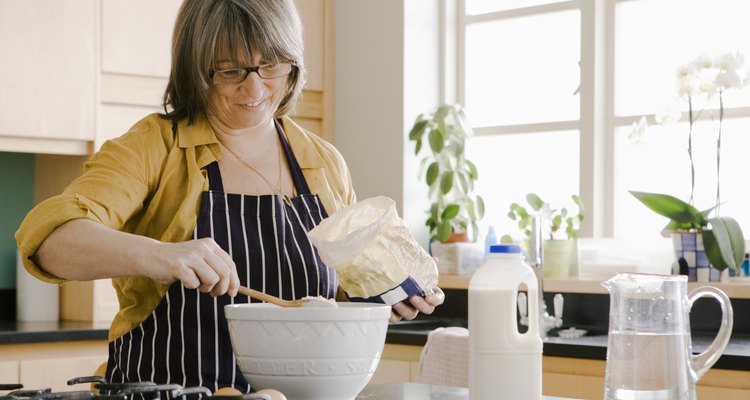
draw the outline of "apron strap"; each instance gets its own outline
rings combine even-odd
[[[275,125],[281,142],[284,148],[288,162],[290,172],[298,195],[307,194],[311,194],[311,192],[305,178],[293,152],[285,136],[282,128],[278,120],[274,120]]]

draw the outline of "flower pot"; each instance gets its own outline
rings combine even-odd
[[[722,272],[711,265],[706,254],[703,242],[703,237],[701,232],[672,232],[672,241],[676,259],[682,270],[687,269],[688,281],[709,282],[718,282],[722,281]]]
[[[468,242],[470,241],[467,233],[465,232],[453,232],[444,243],[461,243]]]
[[[578,271],[578,244],[576,239],[569,239],[565,240],[545,240],[543,244],[543,266],[545,278],[558,277],[566,277],[571,276],[571,272]]]

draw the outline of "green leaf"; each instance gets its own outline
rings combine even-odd
[[[741,264],[744,259],[744,238],[740,227],[736,220],[729,217],[717,217],[707,220],[711,225],[711,230],[717,246],[724,262],[731,268],[735,269]]]
[[[446,104],[447,105],[441,105],[435,112],[433,118],[433,120],[443,122],[446,117],[450,111],[451,106]]]
[[[513,211],[509,211],[507,215],[511,220],[515,221],[516,219],[516,215]]]
[[[513,239],[510,235],[506,234],[505,234],[501,236],[500,239],[499,243],[504,244],[508,244],[513,243]]]
[[[571,195],[572,200],[573,200],[578,207],[579,209],[579,213],[583,212],[584,210],[584,206],[580,196],[576,195]],[[581,219],[582,221],[582,216]]]
[[[470,176],[472,180],[477,180],[478,178],[478,172],[476,167],[475,164],[468,160],[464,160],[469,170]]]
[[[556,232],[560,227],[562,223],[562,216],[558,214],[553,217],[551,221],[551,226],[550,228],[552,232]]]
[[[469,197],[467,199],[466,197],[467,209],[468,213],[471,220],[476,220],[477,218],[476,209],[476,205],[474,201]]]
[[[456,159],[460,159],[462,158],[465,151],[465,143],[462,141],[454,141],[453,148],[453,152]]]
[[[417,118],[417,120],[411,129],[408,136],[409,140],[414,140],[412,141],[420,140],[429,121]]]
[[[442,220],[450,220],[454,218],[457,216],[460,209],[459,205],[453,204],[449,204],[443,211],[441,217]]]
[[[721,253],[721,246],[717,242],[712,230],[708,229],[702,229],[703,242],[707,257],[711,265],[716,269],[722,271],[728,266],[724,258]]]
[[[428,185],[432,185],[435,181],[437,178],[439,174],[439,166],[437,162],[432,162],[429,166],[426,173],[426,182]]]
[[[431,150],[435,153],[439,153],[443,150],[445,141],[443,132],[439,129],[434,129],[430,131],[428,138]]]
[[[479,232],[479,227],[476,221],[472,220],[471,222],[472,230],[475,234]],[[474,236],[473,234],[472,237]]]
[[[466,137],[473,136],[473,131],[466,115],[460,105],[456,105],[455,109],[455,113],[458,124],[462,132],[464,132]]]
[[[454,175],[454,171],[448,171],[442,174],[442,176],[440,186],[440,192],[444,195],[448,193],[449,193],[453,186]]]
[[[528,195],[527,193],[526,199],[529,205],[536,211],[538,211],[543,207],[544,203],[539,196],[533,193],[529,193]]]
[[[477,195],[476,197],[476,201],[478,214],[478,219],[482,219],[484,217],[485,213],[485,204],[483,199],[481,196]]]
[[[706,226],[707,222],[706,218],[693,206],[677,198],[670,195],[632,191],[629,192],[649,208],[659,214],[679,223],[689,223],[691,227],[697,229]]]
[[[471,186],[465,174],[461,172],[457,172],[458,179],[461,185],[461,190],[462,188],[463,193],[467,193],[471,190]]]
[[[416,141],[415,151],[415,155],[419,154],[420,151],[422,147],[422,142],[421,138]]]
[[[447,221],[442,221],[438,227],[437,232],[436,239],[440,241],[441,242],[445,242],[450,236],[453,231],[451,224]]]
[[[425,223],[430,229],[431,230],[435,228],[437,224],[436,225],[436,221],[432,218],[428,218]]]
[[[433,220],[437,221],[438,217],[438,205],[434,203],[431,206],[430,211],[430,215]]]

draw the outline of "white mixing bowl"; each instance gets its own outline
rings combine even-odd
[[[383,350],[391,307],[380,304],[338,302],[339,307],[309,307],[285,308],[265,303],[226,305],[225,310],[232,344],[237,363],[245,378],[256,390],[268,388],[279,390],[291,400],[353,400],[370,380],[379,362]]]

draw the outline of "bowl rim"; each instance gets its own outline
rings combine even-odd
[[[286,320],[293,318],[297,321],[342,320],[378,320],[390,318],[391,310],[390,306],[380,303],[346,302],[336,302],[340,307],[282,307],[268,303],[239,303],[224,305],[224,313],[227,320]]]

